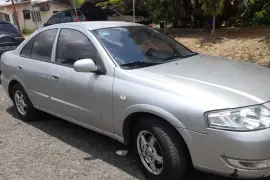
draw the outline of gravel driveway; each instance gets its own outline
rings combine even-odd
[[[5,94],[1,85],[0,87],[0,179],[3,180],[68,180],[99,180],[103,179],[118,180],[123,180],[144,179],[139,170],[134,157],[131,153],[124,157],[116,156],[115,151],[124,147],[116,141],[60,119],[46,114],[42,115],[36,122],[26,123],[18,119],[9,99]],[[225,180],[225,178],[219,177],[198,172],[194,172],[186,179],[193,180],[200,180],[204,179],[211,180]]]

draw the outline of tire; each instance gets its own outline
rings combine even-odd
[[[13,86],[11,92],[12,92],[11,97],[17,113],[22,120],[27,121],[32,121],[35,119],[37,111],[36,110],[33,106],[33,105],[30,100],[28,96],[23,88],[20,84],[17,84]],[[19,95],[21,97],[16,99],[15,95]],[[20,108],[20,107],[24,106],[24,108]],[[22,105],[23,104],[25,105]]]
[[[149,116],[141,119],[139,124],[135,128],[133,135],[133,148],[136,153],[143,172],[147,179],[152,180],[179,180],[185,176],[188,169],[189,163],[189,156],[186,145],[181,137],[170,125],[158,118]],[[147,163],[153,159],[159,159],[154,161],[155,166],[158,170],[154,172],[148,169],[152,167]],[[143,149],[141,143],[144,144],[142,138],[140,138],[144,135],[149,147],[144,152]],[[154,149],[151,149],[151,140],[153,135],[156,140],[154,144]],[[163,164],[160,163],[160,156],[162,157]],[[145,154],[150,155],[146,157]],[[147,133],[151,133],[148,136]]]

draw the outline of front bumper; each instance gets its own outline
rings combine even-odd
[[[178,130],[185,140],[189,149],[194,167],[200,170],[216,174],[233,177],[250,179],[257,178],[261,178],[270,176],[270,167],[262,169],[258,169],[240,168],[232,165],[227,162],[224,158],[225,157],[247,161],[255,161],[266,160],[270,159],[270,129],[263,130],[250,132],[237,132],[217,130],[213,129],[208,129],[208,134],[203,134],[178,128]]]

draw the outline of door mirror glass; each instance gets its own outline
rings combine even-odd
[[[74,70],[77,72],[95,72],[97,71],[97,67],[95,63],[92,59],[83,59],[76,61],[73,66]]]

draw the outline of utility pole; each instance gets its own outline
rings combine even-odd
[[[135,10],[136,12],[135,4],[135,0],[133,0],[133,21],[135,24],[136,20],[136,15]]]
[[[79,20],[77,11],[76,4],[75,0],[73,0],[73,3],[75,12],[75,16],[77,23]]]
[[[14,0],[11,0],[14,14],[15,14],[15,17],[17,25],[19,31],[21,32],[21,31],[18,18],[16,9],[15,5]]]

